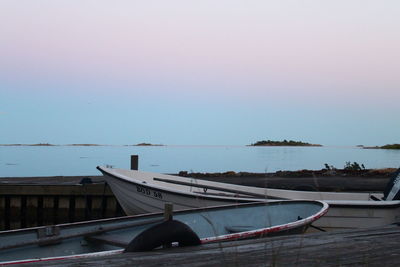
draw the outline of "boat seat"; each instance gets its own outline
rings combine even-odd
[[[94,242],[106,244],[116,246],[123,248],[127,247],[127,246],[129,243],[129,241],[125,241],[125,242],[120,240],[121,238],[120,236],[109,234],[98,234],[100,235],[96,235],[86,236],[85,239],[90,242]]]
[[[254,226],[225,226],[225,230],[229,232],[230,233],[234,233],[250,231],[256,229]]]
[[[374,201],[381,201],[383,200],[373,195],[370,195],[370,199]]]

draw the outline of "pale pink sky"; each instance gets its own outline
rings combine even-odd
[[[2,0],[0,4],[0,92],[4,95],[21,92],[55,92],[54,97],[80,95],[83,99],[95,95],[106,98],[120,96],[137,100],[178,101],[172,105],[199,100],[215,105],[235,106],[242,102],[262,117],[264,103],[290,110],[294,108],[303,110],[307,115],[310,108],[330,107],[329,114],[335,114],[334,109],[338,108],[346,110],[365,109],[365,114],[371,114],[371,108],[377,108],[377,113],[382,114],[387,108],[388,119],[393,120],[392,113],[399,110],[397,102],[400,96],[400,28],[400,1],[347,0],[329,1],[306,0],[254,1],[98,1],[39,1]],[[304,136],[314,139],[320,138],[306,133]],[[339,110],[336,120],[344,115]],[[245,110],[246,114],[252,114],[251,110]],[[399,134],[399,128],[391,131]]]

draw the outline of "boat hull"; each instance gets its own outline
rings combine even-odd
[[[30,262],[105,255],[122,252],[121,248],[126,247],[130,241],[151,227],[160,226],[164,220],[164,213],[152,213],[149,214],[58,225],[0,232],[0,260],[0,265]],[[309,225],[327,212],[328,207],[326,203],[314,201],[280,201],[272,203],[248,203],[236,205],[229,205],[206,208],[193,209],[174,212],[173,219],[185,224],[199,237],[202,244],[213,242],[228,241],[293,233],[303,233]],[[172,232],[176,231],[169,228],[160,230]],[[157,233],[152,232],[157,239]]]
[[[193,207],[203,207],[244,202],[259,201],[274,201],[282,199],[318,200],[327,202],[330,206],[328,214],[313,224],[325,230],[336,230],[374,227],[400,222],[400,201],[374,201],[373,198],[383,198],[381,193],[347,193],[315,192],[286,190],[235,185],[175,176],[126,170],[114,169],[99,168],[99,169],[104,174],[105,178],[124,210],[128,214],[134,214],[159,211],[163,209],[165,202],[172,202],[176,210]],[[156,183],[154,177],[161,177],[165,180],[182,183],[172,188],[176,190],[168,190],[166,185],[173,186],[167,183]],[[230,192],[247,192],[254,196],[265,196],[265,198],[238,197],[232,193],[227,195],[226,190]],[[211,190],[200,192],[205,188],[220,188],[226,191]],[[158,199],[153,196],[161,192],[162,199]],[[193,184],[193,187],[185,186],[181,184]],[[227,197],[217,197],[218,193]],[[144,191],[139,188],[143,186]]]
[[[329,205],[329,210],[325,216],[313,224],[314,225],[328,231],[333,230],[341,230],[361,228],[367,228],[387,225],[400,222],[400,201],[382,201],[375,203],[366,200],[364,203],[353,203],[344,201],[341,203],[337,201],[326,201]]]
[[[111,175],[105,175],[106,180],[121,206],[127,215],[133,215],[154,212],[159,212],[163,211],[166,203],[173,203],[174,210],[180,210],[203,207],[208,207],[239,203],[254,202],[258,202],[258,200],[253,200],[225,198],[219,198],[203,196],[198,194],[187,194],[165,190],[159,188],[155,188],[142,183],[130,182]]]

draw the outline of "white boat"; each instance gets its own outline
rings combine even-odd
[[[320,200],[328,203],[330,207],[329,211],[324,217],[317,221],[314,225],[325,230],[330,230],[362,228],[386,225],[400,221],[400,203],[398,199],[400,184],[400,171],[397,171],[392,180],[392,185],[385,195],[381,193],[320,192],[287,190],[255,187],[238,185],[163,174],[131,170],[96,167],[101,171],[123,209],[128,214],[162,211],[165,202],[171,202],[177,210],[180,209],[211,206],[252,201],[274,201],[278,199]]]
[[[0,265],[45,262],[64,259],[71,259],[119,254],[123,252],[146,251],[169,244],[183,246],[198,245],[213,242],[218,242],[286,234],[303,233],[308,226],[327,212],[328,207],[327,203],[316,201],[279,201],[272,203],[248,203],[237,205],[228,205],[209,208],[202,208],[174,212],[172,220],[169,212],[157,213],[91,221],[56,225],[14,230],[0,232]]]

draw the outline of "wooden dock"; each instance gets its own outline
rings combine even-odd
[[[96,219],[123,216],[125,214],[108,186],[101,177],[44,177],[40,178],[0,178],[0,231],[45,225],[48,225]],[[91,183],[82,183],[82,181],[88,181],[89,178]]]
[[[45,262],[23,265],[28,266],[117,266],[185,266],[191,267],[200,266],[397,266],[400,262],[400,228],[397,224],[384,227],[366,229],[296,235],[290,236],[274,237],[204,245],[193,247],[164,249],[150,252],[127,253],[111,256],[71,260],[63,260],[51,262]]]

